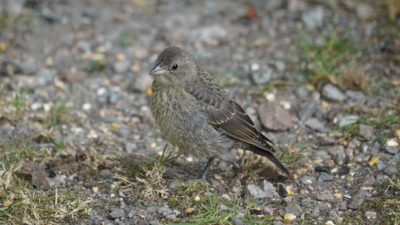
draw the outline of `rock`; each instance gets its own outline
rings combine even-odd
[[[118,135],[120,137],[127,137],[131,135],[131,129],[127,127],[123,126],[118,128],[115,131],[116,135]]]
[[[366,139],[367,140],[371,140],[373,138],[374,132],[373,127],[366,125],[360,124],[358,128],[359,128],[358,134],[362,137]]]
[[[113,68],[115,72],[121,74],[121,73],[125,73],[130,69],[131,65],[132,64],[128,61],[124,60],[122,61],[116,61],[118,62],[114,63]]]
[[[263,125],[266,129],[276,131],[284,131],[289,129],[293,127],[295,123],[295,121],[293,117],[284,109],[273,101],[274,102],[268,102],[258,108],[258,114]]]
[[[158,214],[159,214],[164,217],[167,217],[173,214],[174,214],[173,210],[172,210],[167,206],[162,206],[157,210]]]
[[[210,26],[199,27],[191,32],[191,36],[197,40],[201,42],[203,42],[209,45],[216,45],[221,41],[227,38],[228,34],[228,32],[223,26],[215,24]]]
[[[385,145],[384,150],[388,153],[394,155],[395,155],[399,152],[399,148],[398,147],[386,146]]]
[[[227,211],[229,209],[226,205],[222,204],[221,203],[218,207],[220,211]]]
[[[38,79],[38,84],[42,86],[46,85],[51,82],[54,78],[55,76],[54,72],[46,68],[42,68],[36,73],[37,81]]]
[[[322,95],[326,98],[330,100],[341,102],[345,100],[346,98],[346,96],[337,88],[333,85],[332,84],[328,84],[324,86],[322,90]]]
[[[263,190],[258,186],[251,184],[250,183],[247,187],[247,189],[251,196],[252,196],[256,199],[262,199],[266,197],[267,197],[267,195],[265,191]]]
[[[319,6],[312,8],[305,11],[302,16],[302,20],[305,25],[307,29],[314,29],[322,26],[324,21],[325,15],[325,11],[323,7]]]
[[[345,127],[352,124],[356,123],[358,121],[359,117],[355,115],[348,115],[350,116],[346,116],[341,119],[339,123],[339,127]]]
[[[232,224],[237,225],[244,225],[244,224],[241,219],[236,216],[233,216],[231,219]]]
[[[322,172],[318,178],[318,182],[320,183],[333,180],[333,179],[328,173]]]
[[[337,221],[340,216],[339,217],[338,211],[337,209],[334,209],[330,210],[328,218],[332,220],[333,220]]]
[[[301,183],[309,185],[310,184],[312,184],[316,182],[316,178],[312,176],[304,176],[300,179]]]
[[[396,175],[398,171],[396,165],[390,165],[392,164],[388,165],[384,168],[383,172],[388,175],[391,176],[392,176]]]
[[[349,174],[350,170],[348,166],[343,166],[339,168],[337,172],[339,176],[341,176]]]
[[[312,119],[307,120],[305,123],[306,126],[313,130],[315,130],[321,132],[326,132],[328,130],[319,120],[315,118],[310,118]]]
[[[347,202],[344,200],[339,200],[338,202],[337,200],[336,206],[338,210],[343,211],[347,210]]]
[[[354,209],[354,210],[359,208],[363,203],[365,201],[366,195],[365,191],[362,190],[358,192],[352,197],[352,200],[348,206],[348,208],[353,209]]]
[[[261,69],[259,65],[260,64],[254,63],[250,65],[250,74],[253,81],[256,85],[265,85],[273,76],[273,70],[270,68]]]
[[[297,218],[296,215],[289,213],[288,213],[284,215],[283,220],[287,223],[291,223],[293,221]]]
[[[370,220],[373,220],[377,218],[377,213],[373,211],[366,211],[365,213],[365,217]]]
[[[290,204],[286,206],[285,210],[286,214],[291,213],[289,214],[294,214],[295,216],[300,217],[302,214],[302,208],[297,204]]]
[[[311,101],[307,103],[306,102],[306,106],[302,108],[302,109],[299,114],[300,116],[300,121],[303,125],[307,120],[311,119],[310,118],[314,113],[317,108],[318,104],[316,101]]]
[[[276,10],[282,7],[284,3],[283,1],[277,0],[270,0],[266,2],[265,1],[265,6],[266,10],[271,11]]]
[[[266,197],[266,198],[271,199],[275,198],[279,198],[279,194],[276,192],[275,188],[272,183],[269,182],[265,180],[263,182],[263,187]]]
[[[371,19],[374,15],[374,9],[369,5],[365,3],[361,3],[357,5],[355,9],[357,15],[360,19],[365,20]]]
[[[126,142],[124,148],[124,149],[128,154],[132,154],[133,152],[137,150],[138,147],[136,143]]]
[[[22,73],[27,75],[34,74],[37,72],[37,68],[35,64],[34,64],[32,60],[24,60],[26,61],[18,62],[16,63],[18,67],[21,71]]]
[[[331,201],[335,198],[334,197],[330,191],[328,190],[324,190],[320,192],[317,192],[316,196],[317,200],[322,201]]]
[[[136,79],[135,79],[134,83],[131,89],[131,90],[136,91],[145,92],[146,89],[151,87],[152,86],[153,78],[150,76],[146,74],[142,74]]]
[[[157,220],[151,220],[149,223],[149,225],[162,225],[162,223]]]
[[[109,215],[109,216],[111,219],[115,219],[119,218],[124,217],[125,213],[124,210],[123,210],[119,208],[115,208]]]
[[[24,6],[25,2],[24,0],[7,0],[4,2],[2,2],[2,6],[0,6],[0,9],[4,10],[5,13],[9,16],[15,17],[19,16]],[[1,11],[0,11],[1,14],[3,12]]]
[[[335,157],[335,163],[339,165],[343,165],[345,163],[346,159],[346,154],[343,146],[339,146],[336,150]]]
[[[362,92],[358,91],[347,90],[345,93],[347,97],[348,97],[353,100],[361,101],[365,100],[365,96]]]

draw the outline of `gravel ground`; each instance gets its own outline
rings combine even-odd
[[[0,177],[0,224],[298,224],[400,224],[400,19],[400,4],[399,0],[375,1],[318,1],[288,0],[248,1],[188,1],[100,0],[70,1],[4,0],[0,6]],[[169,45],[179,45],[193,52],[201,63],[248,112],[260,129],[275,142],[280,150],[279,157],[295,175],[296,183],[286,180],[266,160],[238,150],[238,166],[218,161],[212,169],[209,183],[196,180],[202,166],[190,157],[180,156],[160,136],[149,109],[152,79],[148,73],[159,52]]]

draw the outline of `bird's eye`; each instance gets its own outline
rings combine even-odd
[[[176,71],[178,68],[178,64],[174,64],[171,68],[172,70]]]

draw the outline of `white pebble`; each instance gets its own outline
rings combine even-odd
[[[47,112],[51,110],[52,104],[53,103],[45,103],[43,106],[44,110]]]
[[[31,105],[31,109],[35,111],[41,108],[42,106],[42,104],[38,102],[36,102]]]
[[[272,93],[265,93],[265,98],[269,101],[275,101],[275,95]]]
[[[98,137],[97,133],[93,130],[90,130],[87,136],[88,139],[94,139],[98,138]]]
[[[386,146],[391,147],[398,147],[399,145],[395,138],[391,138],[393,139],[388,139],[386,143]]]
[[[106,94],[106,88],[102,87],[103,88],[99,88],[97,91],[97,95],[100,96],[104,94],[105,92]]]
[[[82,110],[89,111],[91,108],[91,104],[89,103],[84,103],[82,107],[84,109]]]
[[[252,63],[250,67],[251,70],[254,71],[261,69],[260,68],[259,64],[255,63]]]

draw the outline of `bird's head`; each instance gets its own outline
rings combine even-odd
[[[153,68],[150,72],[150,75],[154,76],[154,79],[164,84],[169,85],[186,85],[190,84],[192,80],[194,80],[197,75],[197,67],[196,62],[193,56],[187,51],[181,48],[177,47],[168,47],[162,51],[159,55]]]

